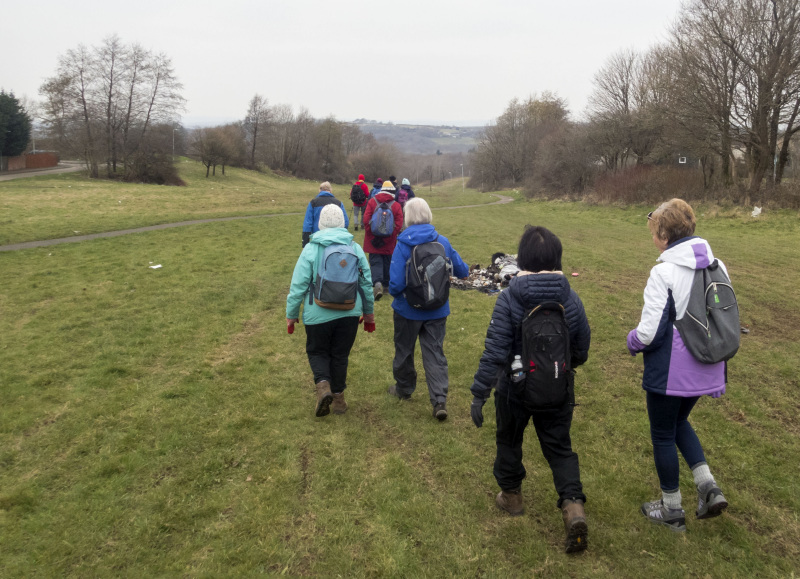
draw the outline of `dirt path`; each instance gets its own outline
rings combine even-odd
[[[299,212],[260,215],[213,218],[161,224],[136,228],[55,239],[25,242],[0,246],[0,251],[12,251],[70,243],[75,243],[95,239],[121,236],[136,233],[208,223],[247,219],[268,218],[303,215]],[[484,207],[491,205],[506,204],[512,202],[514,198],[498,194],[491,194],[500,200],[487,204],[444,207],[434,208],[434,211],[469,208]]]

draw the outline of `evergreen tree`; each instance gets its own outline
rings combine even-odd
[[[11,93],[0,91],[0,156],[16,156],[22,154],[25,150],[29,141],[31,132],[31,119],[17,98]]]

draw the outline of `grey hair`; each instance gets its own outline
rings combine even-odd
[[[406,202],[404,209],[404,217],[405,225],[408,226],[419,224],[431,224],[433,217],[430,207],[424,199],[417,197],[415,197]]]
[[[331,186],[330,182],[326,181],[321,183],[319,187],[320,191],[324,191],[331,192]]]

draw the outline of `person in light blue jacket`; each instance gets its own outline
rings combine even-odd
[[[688,419],[690,413],[702,395],[719,398],[726,390],[726,362],[707,364],[697,361],[687,349],[674,322],[683,318],[686,312],[695,270],[707,268],[715,259],[707,240],[694,236],[696,221],[692,208],[682,199],[672,199],[648,215],[648,225],[655,245],[661,253],[658,264],[652,268],[644,293],[644,305],[639,325],[628,333],[627,346],[631,356],[643,352],[644,368],[642,387],[646,392],[647,408],[656,469],[663,495],[659,500],[643,503],[641,513],[652,522],[680,532],[686,530],[679,486],[679,450],[692,471],[698,494],[697,518],[702,519],[720,515],[728,505],[709,468],[699,439]],[[726,274],[725,265],[718,262]]]
[[[432,225],[432,213],[425,199],[415,197],[407,202],[404,210],[406,228],[399,236],[391,259],[389,293],[393,296],[395,357],[393,363],[394,384],[389,389],[389,393],[401,399],[409,400],[416,387],[417,374],[414,364],[414,351],[416,342],[419,337],[423,364],[434,417],[441,421],[447,418],[446,402],[448,391],[448,368],[443,349],[447,316],[450,314],[449,301],[437,309],[429,310],[416,309],[409,305],[404,295],[406,284],[406,264],[414,247],[423,243],[437,241],[443,245],[447,256],[452,263],[454,277],[466,278],[470,269],[446,238],[440,235]]]
[[[361,247],[353,241],[353,236],[345,227],[345,217],[339,205],[329,204],[321,209],[319,217],[319,230],[311,236],[309,242],[303,249],[294,269],[286,306],[287,333],[292,334],[299,317],[300,307],[303,306],[303,321],[306,331],[306,351],[314,377],[317,396],[315,411],[317,417],[326,416],[332,409],[335,414],[345,414],[347,407],[344,396],[350,351],[354,343],[362,314],[365,331],[372,332],[375,328],[373,309],[374,305],[369,263]],[[359,261],[359,286],[354,307],[349,310],[328,308],[317,304],[310,296],[311,285],[315,279],[321,258],[326,248],[333,244],[351,245]]]

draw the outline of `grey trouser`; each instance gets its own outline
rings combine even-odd
[[[363,219],[365,209],[365,205],[361,206],[353,205],[353,219],[356,228],[363,225],[361,222],[361,219],[358,218],[360,212],[361,218]]]
[[[443,343],[446,331],[446,318],[430,320],[409,320],[394,311],[394,333],[395,355],[393,362],[393,374],[399,396],[409,396],[415,391],[417,375],[414,363],[414,351],[417,337],[419,340],[426,380],[432,405],[446,402],[448,390],[448,365],[443,349]]]

